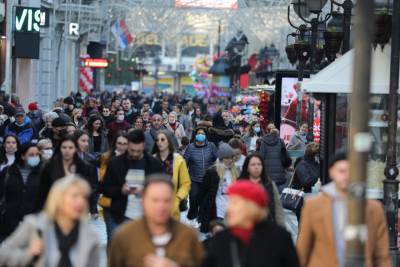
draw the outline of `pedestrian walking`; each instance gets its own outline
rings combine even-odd
[[[11,123],[6,127],[5,132],[4,134],[7,135],[14,134],[18,139],[21,145],[29,142],[33,139],[35,138],[35,130],[33,126],[32,125],[31,120],[27,117],[23,108],[18,106],[15,110],[15,121]]]
[[[278,191],[277,187],[273,181],[268,177],[263,159],[259,154],[251,154],[246,157],[241,174],[239,180],[249,180],[255,183],[263,186],[267,192],[270,198],[267,208],[269,213],[268,220],[281,226],[281,227],[285,227],[285,221],[283,208],[280,201],[280,195]]]
[[[306,199],[302,212],[297,247],[300,263],[302,267],[318,267],[322,266],[331,267],[345,266],[346,254],[346,245],[345,232],[347,221],[348,210],[347,205],[348,192],[350,180],[350,168],[346,153],[337,153],[329,164],[329,176],[332,182],[322,187],[322,192],[317,196]],[[392,265],[389,253],[389,240],[388,227],[385,218],[385,214],[381,203],[368,199],[366,207],[366,230],[368,234],[365,249],[364,263],[366,267],[391,267]]]
[[[15,160],[16,154],[20,147],[20,144],[18,139],[14,134],[10,134],[5,136],[0,151],[0,172],[4,170],[4,168],[5,168],[13,164]]]
[[[204,233],[210,232],[209,225],[211,221],[217,219],[224,220],[228,201],[227,190],[230,185],[236,181],[239,176],[239,173],[234,163],[234,158],[235,154],[233,149],[228,144],[221,142],[218,149],[218,158],[214,166],[207,170],[204,177],[199,195],[199,200],[200,208],[198,220],[201,225],[199,230]]]
[[[157,135],[156,143],[153,149],[153,154],[161,163],[164,172],[172,177],[172,181],[174,185],[174,204],[172,212],[172,215],[175,220],[180,220],[181,209],[187,209],[187,197],[190,190],[191,184],[190,178],[186,162],[182,156],[177,153],[175,153],[175,149],[173,145],[171,136],[172,134],[167,130],[163,130],[165,131],[160,131]]]
[[[39,149],[42,163],[44,163],[50,160],[52,157],[54,153],[54,150],[53,145],[50,139],[41,139],[37,144],[37,145]]]
[[[40,182],[40,153],[38,148],[35,144],[29,143],[25,143],[17,153],[15,162],[1,173],[0,178],[0,198],[3,203],[0,207],[0,240],[3,240],[11,234],[22,220],[25,215],[36,212],[35,205]]]
[[[262,186],[252,182],[243,180],[235,183],[228,188],[228,194],[229,198],[227,210],[227,219],[228,229],[218,233],[209,241],[208,248],[205,259],[202,266],[209,267],[241,266],[250,267],[260,266],[283,267],[295,267],[299,266],[295,249],[289,233],[281,227],[266,220],[267,216],[268,195]]]
[[[45,164],[41,172],[41,176],[38,197],[37,208],[42,210],[49,191],[54,182],[66,176],[74,174],[79,176],[86,180],[90,184],[91,190],[91,194],[89,200],[90,213],[91,213],[93,217],[97,217],[98,185],[97,170],[91,165],[78,156],[78,145],[76,139],[72,136],[66,135],[60,142],[60,144],[51,160]]]
[[[117,111],[115,121],[111,122],[108,126],[108,130],[109,130],[108,134],[109,142],[112,142],[115,138],[118,133],[122,131],[128,131],[129,127],[130,129],[130,125],[125,119],[125,115],[123,110],[121,109]]]
[[[296,131],[290,140],[290,141],[287,148],[289,149],[287,150],[297,150],[304,151],[306,147],[307,141],[307,135],[309,128],[307,123],[302,123],[304,124],[301,124],[298,131]]]
[[[145,139],[143,131],[135,129],[127,134],[128,144],[127,152],[111,159],[108,165],[101,188],[101,193],[106,197],[111,198],[110,214],[114,222],[111,233],[121,223],[129,219],[138,219],[142,217],[141,198],[140,197],[145,177],[153,173],[157,173],[162,172],[161,163],[156,159],[144,151],[145,143]]]
[[[96,115],[92,115],[91,117],[90,115],[86,128],[88,133],[89,139],[89,153],[93,155],[96,158],[101,154],[107,151],[108,149],[109,144],[106,130],[104,121],[103,120],[100,116]]]
[[[203,257],[203,249],[198,240],[196,232],[187,226],[171,219],[171,215],[174,203],[174,186],[170,177],[165,174],[160,175],[154,174],[146,180],[143,191],[143,217],[135,221],[124,224],[115,232],[110,246],[108,264],[109,267],[126,267],[130,266],[143,267],[192,267],[199,266]]]
[[[87,203],[86,199],[90,194],[90,186],[86,181],[72,176],[57,180],[54,184],[51,189],[43,212],[25,217],[23,221],[16,230],[0,247],[0,266],[7,266],[61,267],[70,267],[74,266],[85,267],[96,267],[100,266],[100,243],[96,234],[89,225],[87,219]]]
[[[212,166],[217,158],[217,150],[216,146],[212,143],[207,141],[205,128],[197,128],[195,131],[195,138],[193,142],[188,147],[185,152],[184,157],[186,161],[188,167],[191,180],[191,189],[189,193],[190,208],[187,216],[189,220],[197,219],[199,206],[198,199],[198,195],[199,195],[204,176],[208,168]]]
[[[182,138],[186,136],[185,130],[183,126],[177,119],[177,114],[174,112],[170,112],[168,116],[168,122],[165,124],[165,128],[173,134],[177,141],[178,145],[178,149],[181,145]]]
[[[230,121],[225,121],[221,114],[222,113],[218,113],[214,115],[212,125],[213,126],[208,129],[208,135],[207,135],[210,142],[212,142],[217,146],[222,141],[226,143],[233,137],[235,133],[231,127],[231,125]],[[223,113],[227,115],[227,112]]]
[[[279,130],[272,124],[267,125],[267,135],[262,138],[261,141],[260,154],[264,159],[266,169],[265,170],[267,174],[276,184],[280,193],[282,191],[287,181],[286,168],[290,167],[291,163],[291,159],[288,154],[285,145],[283,141],[279,136]]]

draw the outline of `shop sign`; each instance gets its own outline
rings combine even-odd
[[[40,32],[40,26],[41,22],[42,12],[40,8],[36,8],[26,7],[17,6],[15,10],[14,28],[16,32],[38,33]]]
[[[79,24],[77,23],[69,23],[68,32],[70,36],[79,37]]]
[[[108,61],[107,59],[99,58],[85,58],[84,60],[83,58],[83,63],[84,67],[97,68],[107,68],[108,66]]]

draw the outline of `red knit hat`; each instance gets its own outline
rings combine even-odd
[[[228,195],[234,195],[239,196],[245,199],[253,202],[259,206],[262,207],[266,207],[269,201],[269,197],[265,189],[260,185],[255,183],[248,180],[240,180],[232,184],[228,189]]]
[[[38,104],[36,102],[32,102],[28,104],[28,110],[33,111],[38,110]]]

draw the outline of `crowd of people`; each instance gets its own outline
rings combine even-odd
[[[320,178],[319,145],[306,139],[308,124],[302,124],[287,146],[280,137],[279,131],[272,122],[263,128],[259,114],[254,115],[251,123],[236,123],[231,112],[229,98],[187,99],[179,95],[155,94],[150,98],[132,91],[123,93],[103,93],[84,98],[78,93],[55,102],[53,110],[43,112],[35,101],[28,105],[28,113],[15,99],[11,103],[5,93],[0,91],[0,133],[2,143],[0,151],[0,256],[0,266],[44,266],[65,267],[98,266],[101,249],[97,235],[88,222],[88,218],[105,221],[107,240],[108,267],[140,266],[147,267],[223,267],[227,266],[242,267],[265,266],[288,267],[342,267],[346,258],[345,228],[347,215],[346,202],[350,176],[348,162],[345,153],[338,153],[329,166],[330,183],[322,187],[318,195],[306,200],[302,209],[293,210],[299,222],[299,234],[293,239],[287,228],[287,219],[281,201],[281,193],[287,186],[310,194]],[[378,202],[369,201],[367,206],[368,232],[365,260],[366,267],[391,267],[387,227],[382,207]],[[294,149],[304,151],[304,156],[292,161],[288,151]],[[199,240],[199,232],[206,236],[205,240]]]

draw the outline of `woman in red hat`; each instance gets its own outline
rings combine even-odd
[[[203,267],[223,267],[227,266],[244,267],[256,267],[260,266],[277,267],[299,267],[297,255],[290,234],[283,228],[271,222],[266,220],[268,213],[266,207],[269,201],[268,195],[264,188],[260,185],[247,180],[241,180],[228,187],[228,194],[229,198],[227,210],[227,218],[228,229],[221,232],[211,239],[205,259],[203,263]]]

